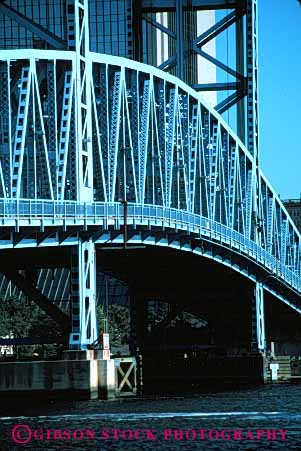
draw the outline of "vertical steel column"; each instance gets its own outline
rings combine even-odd
[[[252,215],[254,231],[254,237],[256,242],[260,247],[262,244],[262,228],[261,201],[260,170],[259,137],[258,86],[258,27],[257,4],[257,0],[246,0],[246,37],[247,41],[246,45],[247,51],[247,139],[248,149],[254,158],[253,181],[252,189],[253,195],[253,202]]]
[[[244,28],[244,20],[241,16],[237,21],[235,25],[236,35],[236,71],[240,74],[245,74],[245,57],[244,53],[245,49]],[[244,144],[245,142],[246,125],[245,112],[245,94],[242,99],[237,103],[237,134]],[[243,7],[243,0],[237,1],[237,10],[242,9]]]
[[[77,190],[76,201],[89,202],[93,201],[93,169],[92,136],[91,90],[92,65],[89,50],[88,0],[67,0],[68,34],[68,49],[76,51],[76,67],[75,94],[74,98],[76,114],[76,136],[75,140],[76,146],[75,152],[76,166]],[[80,240],[78,247],[72,250],[72,331],[69,344],[71,348],[85,349],[97,339],[96,314],[96,259],[94,242],[90,239],[84,242]]]
[[[93,166],[92,143],[92,126],[91,103],[91,87],[92,65],[89,53],[88,3],[88,0],[68,0],[67,4],[68,24],[68,44],[70,49],[76,51],[76,75],[75,104],[77,120],[76,121],[76,156],[77,178],[77,200],[90,202],[93,201]]]
[[[265,335],[265,326],[264,303],[264,292],[263,287],[261,282],[257,282],[254,291],[254,295],[252,309],[252,351],[256,352],[260,352],[265,353],[265,347],[266,342]]]
[[[86,349],[88,345],[92,344],[97,338],[96,305],[96,282],[95,247],[92,239],[84,242],[80,241],[78,246],[72,249],[71,254],[71,282],[72,304],[72,329],[69,344],[71,349]]]
[[[134,59],[137,61],[141,61],[142,63],[142,33],[141,12],[141,0],[133,0],[132,4],[133,12],[133,25],[134,47]]]
[[[181,80],[185,80],[184,59],[184,41],[185,43],[184,34],[184,21],[183,0],[176,0],[176,48],[177,70],[177,74],[176,72],[177,77],[181,79]]]
[[[246,7],[247,11],[246,18],[246,37],[247,41],[246,45],[247,51],[247,124],[248,144],[248,148],[250,152],[254,157],[258,165],[259,159],[259,135],[258,130],[259,126],[258,107],[258,31],[257,8],[257,0],[246,0]]]

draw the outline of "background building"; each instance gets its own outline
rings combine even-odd
[[[176,50],[176,40],[155,25],[161,25],[175,34],[177,25],[176,12],[143,13],[143,2],[139,2],[140,6],[133,0],[89,0],[89,6],[90,49],[95,52],[109,54],[138,60],[158,67],[172,56]],[[68,12],[67,2],[63,0],[6,0],[0,4],[0,49],[27,48],[51,49],[59,47],[63,48],[67,40]],[[192,42],[199,35],[215,23],[215,13],[211,11],[201,12],[187,9],[183,16],[185,66],[183,80],[191,85],[216,81],[216,69],[195,53],[186,43]],[[207,46],[211,55],[215,57],[215,44],[212,40]],[[216,105],[216,94],[211,93],[207,99],[212,106]],[[174,65],[169,68],[171,73],[178,75]],[[141,28],[140,36],[137,28]]]
[[[301,198],[297,199],[292,199],[284,200],[283,202],[286,208],[294,222],[300,233],[301,231]]]
[[[0,48],[56,48],[61,39],[62,47],[67,39],[67,28],[68,2],[64,0],[6,0],[0,6]],[[132,0],[93,0],[89,2],[90,47],[92,51],[131,58],[133,57]],[[38,26],[43,27],[49,36],[54,35],[53,46],[49,40],[43,40]]]
[[[206,102],[222,114],[243,142],[248,144],[250,152],[254,153],[258,141],[257,98],[257,33],[253,29],[256,25],[256,1],[242,0],[207,1],[199,0],[156,1],[152,0],[89,0],[90,49],[95,52],[128,58],[156,66],[175,75],[200,92]],[[19,48],[68,49],[68,8],[73,4],[68,0],[3,0],[0,4],[0,49]],[[230,61],[228,53],[235,55]],[[248,137],[245,130],[251,130]],[[228,115],[230,109],[234,114]]]

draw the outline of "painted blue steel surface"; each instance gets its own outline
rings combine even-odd
[[[121,58],[91,53],[86,54],[86,89],[91,98],[91,115],[81,117],[81,128],[84,138],[79,138],[77,125],[78,95],[73,94],[69,98],[70,89],[76,88],[76,54],[72,52],[29,50],[25,53],[21,50],[0,51],[0,67],[2,73],[0,115],[4,118],[0,124],[0,195],[0,229],[11,232],[10,238],[0,238],[0,248],[63,245],[73,245],[79,242],[75,236],[63,239],[23,236],[14,239],[14,232],[38,227],[41,232],[56,227],[63,232],[73,225],[89,231],[97,244],[100,238],[95,235],[95,226],[100,226],[99,235],[111,225],[118,231],[123,224],[124,211],[121,201],[128,200],[129,243],[133,240],[138,226],[148,230],[155,228],[172,230],[179,233],[179,249],[182,231],[244,256],[279,281],[297,295],[294,308],[299,309],[299,296],[301,292],[300,263],[300,235],[275,191],[258,169],[253,157],[216,111],[204,104],[198,93],[173,76],[149,66]],[[82,188],[93,194],[94,201],[85,202],[79,194]],[[85,160],[86,145],[94,158]],[[54,136],[47,121],[52,121],[57,130]],[[86,166],[88,173],[93,167],[93,179],[85,176]],[[83,170],[81,182],[78,177],[79,161]],[[188,250],[186,241],[183,250]],[[87,135],[88,128],[93,136]]]
[[[145,205],[128,203],[127,224],[133,232],[138,226],[157,227],[163,230],[168,229],[179,231],[186,231],[192,234],[192,239],[196,237],[216,242],[251,259],[268,270],[276,277],[289,285],[297,291],[301,292],[299,276],[260,246],[240,233],[206,217],[176,209],[153,205]],[[62,230],[68,230],[68,227],[75,226],[83,227],[87,230],[95,226],[100,226],[100,230],[113,226],[116,231],[124,224],[124,215],[123,206],[119,203],[84,203],[68,201],[62,202],[49,201],[13,200],[0,200],[0,215],[2,222],[1,227],[12,227],[18,230],[22,227],[38,227],[42,230],[53,227],[58,227]],[[35,247],[52,244],[49,242],[37,241],[26,236],[17,243],[6,240],[0,240],[0,248]],[[72,245],[77,244],[77,238],[73,237],[62,243]],[[52,239],[55,246],[60,244]],[[120,244],[123,239],[121,234],[119,240]],[[135,242],[134,237],[128,242]],[[181,248],[180,244],[176,247]]]

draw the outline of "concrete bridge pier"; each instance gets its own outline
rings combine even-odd
[[[72,399],[83,398],[87,399],[110,398],[115,396],[115,366],[108,353],[107,359],[104,359],[102,351],[96,351],[88,348],[97,341],[96,298],[96,262],[95,245],[90,238],[88,241],[80,240],[77,246],[71,250],[71,286],[72,294],[71,317],[71,330],[69,344],[69,350],[64,351],[61,360],[52,361],[4,362],[0,364],[0,394],[11,396],[29,395],[35,394],[48,397],[67,397]],[[47,308],[55,320],[59,321],[62,326],[69,325],[61,313],[62,318],[50,309],[52,303],[34,291],[35,298],[42,308]],[[19,283],[24,289],[31,288],[30,294],[34,290],[28,281],[27,285],[23,280],[23,284]],[[21,276],[17,274],[14,279],[18,282]],[[11,269],[11,273],[7,272],[12,278],[14,274]]]
[[[73,248],[71,252],[71,291],[72,295],[71,314],[71,329],[69,345],[70,350],[65,352],[63,356],[64,360],[73,361],[75,365],[79,361],[86,360],[87,364],[85,382],[90,388],[90,397],[95,398],[109,398],[114,396],[115,388],[115,373],[114,360],[110,360],[110,354],[108,349],[107,359],[105,360],[102,352],[93,351],[86,350],[92,345],[98,343],[98,333],[96,309],[96,256],[95,245],[91,238],[88,241],[80,240],[78,246]]]
[[[107,399],[115,396],[115,371],[114,360],[103,360],[101,355],[97,355],[101,351],[88,350],[64,351],[61,360],[51,361],[30,361],[4,362],[0,364],[0,396],[15,397],[31,397],[33,396],[42,398],[95,399]]]

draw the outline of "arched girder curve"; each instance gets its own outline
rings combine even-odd
[[[90,220],[87,211],[105,203],[107,209],[121,201],[137,206],[137,222],[139,218],[139,209],[148,206],[198,218],[217,228],[224,228],[228,241],[244,240],[248,247],[244,257],[255,252],[261,264],[260,253],[273,263],[277,277],[300,293],[301,289],[300,276],[300,235],[278,196],[256,164],[250,153],[218,113],[203,102],[198,93],[173,76],[153,67],[118,57],[88,53],[86,59],[89,63],[86,68],[89,85],[85,94],[91,97],[91,113],[84,118],[82,126],[93,134],[80,143],[77,130],[76,52],[33,50],[0,51],[0,68],[1,74],[0,95],[3,100],[0,105],[0,187],[2,228],[11,227],[11,220],[21,223],[25,216],[34,215],[37,223],[47,223],[47,215],[63,210],[56,218],[59,224],[63,214],[66,228],[69,220],[85,217],[86,227]],[[78,196],[78,179],[76,175],[79,162],[79,149],[91,148],[92,142],[94,202],[81,202]],[[123,224],[122,208],[120,204],[118,212],[118,223]],[[108,222],[109,217],[100,214],[99,221]],[[264,263],[266,270],[270,271],[271,265]],[[32,202],[28,213],[26,202]],[[24,221],[29,228],[32,223]]]
[[[214,245],[208,240],[200,239],[185,235],[180,238],[175,238],[175,234],[173,230],[165,231],[157,231],[156,232],[148,231],[144,231],[132,234],[132,237],[128,239],[128,246],[125,252],[135,252],[136,247],[151,246],[167,247],[184,252],[192,253],[201,257],[207,258],[227,267],[253,282],[261,282],[263,288],[279,300],[301,315],[301,299],[300,294],[293,290],[289,285],[285,285],[286,291],[279,289],[282,282],[276,278],[274,274],[269,272],[263,267],[258,265],[252,260],[247,258],[243,259],[240,253],[233,251],[231,257],[229,254],[229,249],[219,245]],[[103,233],[95,242],[101,249],[104,245],[107,250],[112,246],[120,245],[119,250],[122,251],[123,238],[121,233],[115,232],[111,234]]]

